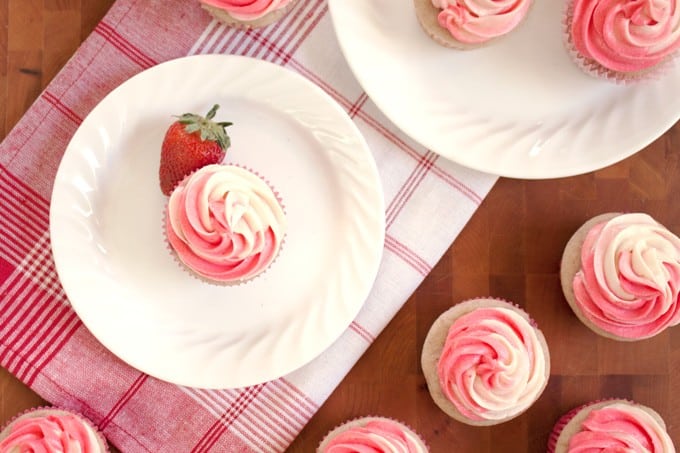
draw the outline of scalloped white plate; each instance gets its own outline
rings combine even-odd
[[[384,236],[384,204],[377,169],[363,137],[344,111],[323,91],[299,75],[275,65],[239,56],[201,55],[170,61],[138,74],[110,93],[86,118],[67,147],[55,181],[50,214],[51,241],[58,274],[74,309],[94,335],[112,352],[131,365],[155,377],[178,384],[208,388],[232,388],[256,384],[285,375],[313,359],[339,337],[359,311],[371,289],[381,259]],[[197,280],[176,263],[166,247],[161,226],[166,201],[157,184],[161,140],[174,115],[188,111],[204,113],[215,103],[222,105],[216,118],[235,123],[228,129],[233,142],[225,160],[252,168],[270,181],[284,201],[289,227],[280,255],[264,275],[239,286],[216,286]]]
[[[553,178],[589,172],[617,162],[640,150],[672,126],[680,117],[680,58],[676,60],[666,75],[654,81],[624,86],[593,78],[580,71],[570,59],[562,44],[561,12],[564,2],[537,0],[519,28],[496,43],[473,51],[456,51],[439,46],[426,35],[417,21],[412,0],[329,0],[330,12],[342,50],[359,82],[382,112],[416,141],[447,158],[468,167],[497,175],[524,178]]]

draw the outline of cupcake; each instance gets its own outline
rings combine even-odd
[[[569,0],[564,21],[566,47],[577,65],[586,72],[594,76],[616,81],[632,81],[650,77],[662,70],[664,66],[680,49],[680,3],[676,0]]]
[[[588,327],[599,335],[621,341],[633,341],[651,337],[680,322],[680,316],[678,300],[680,289],[680,239],[648,215],[641,213],[620,214],[610,213],[600,215],[588,221],[578,229],[567,243],[562,257],[560,274],[562,288],[566,299],[577,317]]]
[[[270,24],[282,18],[293,6],[296,0],[200,0],[202,7],[211,14],[214,18],[227,25],[245,28],[259,28]]]
[[[570,411],[559,419],[549,437],[547,453],[559,453],[589,451],[608,451],[662,453],[674,453],[675,449],[664,422],[658,413],[647,407],[624,400],[616,399],[591,403]]]
[[[478,298],[457,304],[439,316],[428,332],[422,351],[421,363],[430,393],[435,403],[447,414],[458,421],[475,426],[486,426],[498,424],[512,419],[526,410],[538,399],[547,384],[550,372],[550,356],[544,336],[524,311],[505,301],[488,298]]]
[[[533,0],[498,0],[494,1],[482,0],[414,0],[417,17],[423,29],[434,41],[443,46],[464,50],[480,47],[501,36],[505,35],[517,27],[525,17]]]
[[[16,417],[8,423],[0,433],[0,452],[22,452],[26,451],[64,453],[89,452],[95,453],[108,451],[108,446],[104,438],[90,422],[80,415],[66,410],[54,408],[36,408],[27,411]]]
[[[411,429],[402,423],[394,420],[382,417],[364,417],[349,421],[337,427],[325,436],[317,449],[317,453],[379,452],[425,453],[429,451],[423,440]]]
[[[171,194],[168,202],[165,219],[166,236],[170,247],[182,264],[194,274],[213,283],[232,284],[252,279],[267,269],[279,253],[286,229],[286,220],[283,209],[277,196],[265,181],[253,172],[234,165],[213,164],[203,167],[185,178]]]

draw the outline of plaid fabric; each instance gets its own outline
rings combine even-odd
[[[118,0],[87,40],[21,120],[0,147],[0,363],[47,400],[57,405],[79,411],[93,420],[113,444],[127,452],[231,451],[246,452],[275,452],[284,450],[441,257],[486,195],[496,179],[454,165],[406,138],[380,113],[350,73],[337,45],[325,0],[302,0],[284,19],[262,30],[240,31],[226,28],[213,20],[192,0]],[[323,88],[348,112],[364,135],[377,162],[385,193],[387,226],[384,256],[375,286],[362,311],[338,341],[313,362],[284,378],[247,388],[224,390],[209,390],[180,387],[151,378],[122,363],[97,342],[74,313],[55,273],[48,231],[49,198],[59,161],[69,140],[90,110],[111,90],[134,74],[163,61],[186,55],[207,53],[237,54],[267,60],[297,71]]]

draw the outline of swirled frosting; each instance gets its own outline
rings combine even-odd
[[[98,440],[95,431],[78,417],[70,414],[49,414],[42,416],[24,416],[11,424],[9,434],[0,443],[0,453],[21,453],[25,452],[48,453],[94,453],[104,451]]]
[[[438,364],[439,383],[445,395],[462,415],[472,420],[499,420],[511,417],[525,410],[538,398],[545,385],[546,359],[536,331],[524,317],[509,308],[491,307],[476,309],[457,318],[450,327]]]
[[[587,234],[581,250],[581,269],[574,275],[573,286],[576,303],[588,320],[601,329],[620,337],[632,339],[646,338],[655,335],[667,327],[680,323],[680,316],[678,300],[680,289],[680,239],[646,214],[634,213],[617,216],[611,220],[594,226]]]
[[[468,44],[476,44],[485,42],[493,38],[506,34],[515,28],[526,15],[531,4],[531,0],[431,0],[433,5],[441,10],[438,15],[438,21],[441,27],[447,29],[452,36],[460,42]]]
[[[267,268],[276,256],[281,245],[286,227],[285,216],[276,196],[267,184],[255,174],[237,166],[216,164],[203,167],[185,179],[171,194],[167,207],[166,226],[168,241],[184,264],[203,277],[220,282],[230,282],[252,278]]]
[[[608,69],[626,73],[644,70],[656,65],[680,48],[680,9],[678,0],[574,0],[570,31],[573,45],[578,52],[585,57],[593,60]]]
[[[272,12],[287,6],[293,0],[201,0],[203,3],[225,11],[235,19],[245,21],[252,21],[260,18]]]
[[[330,440],[321,453],[349,453],[354,452],[377,453],[427,453],[427,450],[415,434],[398,423],[387,419],[376,419],[345,430]]]
[[[592,410],[581,424],[580,431],[574,434],[569,440],[568,453],[596,453],[606,451],[611,451],[637,453],[674,453],[675,449],[669,435],[661,424],[645,410],[628,404],[617,403],[598,409]]]

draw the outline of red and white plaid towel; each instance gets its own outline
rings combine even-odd
[[[496,178],[455,166],[406,138],[378,111],[351,74],[339,51],[325,0],[303,0],[282,21],[258,31],[236,31],[217,24],[194,1],[180,0],[118,0],[100,24],[0,146],[0,364],[53,404],[81,411],[95,422],[112,443],[125,452],[277,452],[285,449],[444,253],[492,186]],[[111,90],[136,73],[168,59],[203,53],[239,54],[267,60],[297,71],[323,88],[348,112],[368,141],[379,168],[386,200],[386,236],[384,257],[375,286],[362,311],[338,341],[313,362],[286,377],[249,388],[222,390],[206,390],[180,387],[151,378],[121,362],[98,343],[73,312],[57,278],[49,246],[48,211],[53,180],[66,145],[88,112]]]

